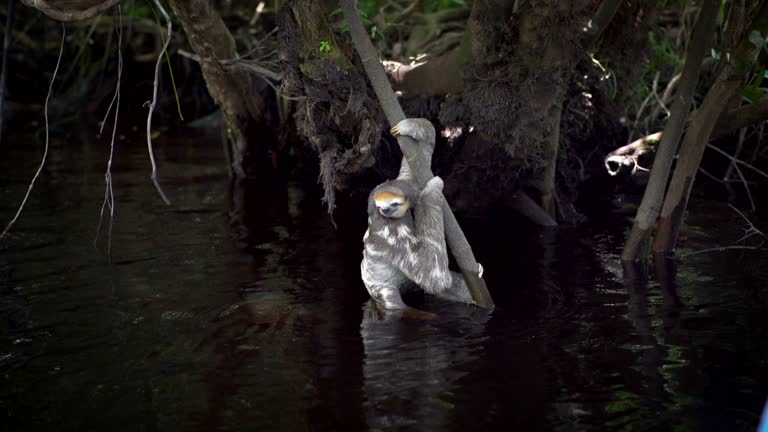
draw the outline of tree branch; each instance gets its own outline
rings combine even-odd
[[[85,0],[61,2],[55,5],[51,4],[46,0],[21,0],[23,4],[36,9],[53,19],[60,21],[77,21],[91,18],[101,13],[118,4],[121,0],[105,0],[99,3],[94,4],[92,0],[91,1]],[[62,2],[66,6],[61,6]]]
[[[713,139],[726,135],[737,130],[763,121],[768,120],[768,97],[764,97],[757,102],[732,110],[723,113],[717,121],[713,135]]]
[[[390,85],[377,53],[368,37],[358,13],[355,0],[341,0],[341,5],[350,30],[350,34],[370,82],[378,98],[382,108],[389,122],[393,126],[405,119],[405,115]],[[484,282],[479,276],[479,267],[469,244],[447,202],[443,199],[443,210],[447,242],[459,266],[474,300],[477,305],[490,308],[495,306]],[[417,143],[409,137],[399,135],[398,142],[406,160],[410,166],[419,187],[423,188],[433,176],[430,167]]]
[[[589,38],[587,46],[592,45],[600,36],[608,26],[622,4],[622,0],[603,0],[595,14],[588,24],[586,30]]]

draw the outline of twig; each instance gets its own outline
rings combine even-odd
[[[746,136],[746,128],[742,128],[739,132],[738,137],[738,141],[737,146],[733,155],[734,157],[738,158],[743,148],[743,144],[745,140]],[[735,166],[735,162],[731,161],[723,177],[726,181],[731,178],[731,174]],[[728,184],[726,187],[729,193],[733,194],[733,191]]]
[[[706,170],[700,167],[699,166],[698,172],[702,173],[703,174],[710,179],[718,183],[722,184],[727,182],[727,180],[725,180],[721,179],[710,173]]]
[[[681,259],[700,254],[712,252],[720,252],[728,250],[758,250],[763,246],[763,242],[759,245],[755,246],[734,246],[736,245],[711,248],[693,252],[681,256],[677,259]]]
[[[172,65],[170,60],[170,56],[166,50],[165,55],[171,81],[172,88],[174,92],[175,100],[178,114],[181,121],[185,120],[182,113],[181,108],[180,100],[177,87],[175,81]],[[150,7],[158,27],[161,27],[159,19],[157,13],[153,7]],[[159,33],[162,43],[165,44],[165,40],[161,30]]]
[[[768,178],[768,174],[761,170],[746,162],[736,158],[732,156],[726,152],[715,146],[711,144],[707,144],[707,147],[712,149],[726,157],[730,159],[737,164],[741,164],[755,172],[767,178]]]
[[[49,133],[48,110],[49,101],[52,94],[54,82],[60,66],[65,42],[66,29],[63,23],[62,26],[62,38],[60,51],[55,69],[49,85],[49,89],[44,106],[45,130],[45,144],[43,156],[40,164],[34,176],[31,181],[24,198],[17,212],[12,220],[7,225],[0,235],[0,239],[6,236],[10,229],[17,220],[24,207],[37,179],[40,175],[44,167],[48,152],[49,146]]]
[[[750,188],[741,170],[737,164],[732,164],[741,180],[744,185],[748,198],[750,202],[751,208],[753,212],[756,210],[755,204],[752,196]]]
[[[652,92],[660,107],[664,110],[668,118],[670,114],[669,110],[666,106],[664,102],[659,96],[657,91],[658,87],[658,79],[659,75],[657,72],[656,78],[653,83]]]
[[[731,204],[728,204],[732,209],[744,219],[748,226],[743,237],[736,241],[732,245],[706,249],[694,252],[680,256],[678,259],[681,259],[692,256],[710,252],[721,252],[727,250],[759,250],[765,243],[765,241],[755,246],[741,246],[735,244],[746,240],[746,239],[755,235],[758,235],[762,237],[767,238],[765,234],[754,226],[754,225],[744,214]]]
[[[110,145],[110,151],[105,174],[105,193],[94,240],[94,246],[95,248],[103,218],[105,208],[108,207],[110,214],[107,244],[107,255],[111,262],[111,238],[114,221],[115,207],[113,189],[113,185],[111,169],[113,161],[115,143],[115,139],[120,103],[120,97],[121,93],[120,89],[123,65],[122,48],[122,21],[121,6],[118,4],[118,19],[119,23],[116,27],[116,31],[118,35],[118,66],[116,90],[107,112],[107,116],[116,100],[116,104],[115,113]],[[106,121],[106,115],[100,129],[100,135]]]
[[[746,232],[749,233],[747,236],[743,237],[740,241],[752,235],[757,234],[761,236],[766,237],[766,236],[763,232],[756,228],[752,222],[739,210],[735,206],[728,204],[729,206],[743,218],[748,225]]]
[[[149,157],[151,162],[152,170],[151,179],[159,194],[166,205],[172,204],[163,191],[157,179],[157,169],[153,152],[151,132],[151,127],[152,115],[157,102],[157,97],[159,81],[159,74],[161,62],[170,42],[172,35],[172,24],[169,16],[159,1],[160,0],[154,0],[156,5],[166,20],[167,24],[167,37],[160,53],[159,53],[155,69],[155,73],[153,91],[153,97],[149,107],[147,119],[147,141]]]
[[[257,62],[246,60],[242,55],[235,58],[222,60],[212,59],[223,66],[230,66],[235,65],[251,71],[258,75],[262,75],[267,78],[277,81],[281,80],[282,76],[279,72],[275,72],[259,65]],[[177,52],[180,56],[187,58],[201,64],[202,58],[198,55],[182,49],[178,49]]]
[[[727,185],[731,183],[741,183],[741,180],[724,178],[719,178],[701,167],[699,167],[698,172],[699,172],[715,182],[722,184]],[[746,182],[751,185],[755,184],[755,182],[751,181]]]
[[[650,115],[654,119],[658,117],[659,112],[663,106],[666,108],[665,106],[669,101],[681,77],[681,73],[678,73],[669,81],[661,97],[661,105],[656,106]]]
[[[272,88],[274,92],[282,98],[290,100],[302,100],[306,97],[294,97],[286,95],[271,80],[278,81],[282,81],[282,76],[279,72],[275,72],[260,65],[258,61],[245,60],[245,56],[238,56],[234,58],[222,60],[214,59],[205,59],[215,61],[225,67],[235,66],[250,72],[263,81]],[[182,49],[178,49],[177,52],[180,56],[187,58],[201,64],[203,59],[198,55]],[[272,54],[270,53],[261,57],[263,58]]]

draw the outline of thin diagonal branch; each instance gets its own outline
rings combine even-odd
[[[378,55],[369,38],[358,13],[355,0],[341,0],[341,5],[350,30],[350,34],[369,80],[377,96],[383,110],[390,124],[394,126],[406,117],[392,89]],[[479,266],[472,252],[471,248],[447,202],[443,199],[443,210],[446,235],[446,240],[461,270],[473,299],[479,306],[491,308],[494,304],[483,279],[479,277]],[[424,187],[433,176],[422,150],[414,140],[409,137],[398,135],[398,141],[399,145],[419,187]]]

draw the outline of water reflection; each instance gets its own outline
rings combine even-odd
[[[517,220],[462,222],[499,308],[492,313],[427,297],[410,299],[411,304],[439,315],[430,321],[403,320],[373,313],[359,275],[363,233],[366,228],[364,205],[337,212],[335,229],[315,191],[291,183],[252,181],[229,184],[216,139],[195,134],[157,140],[162,183],[175,202],[169,209],[160,202],[150,182],[143,140],[119,145],[115,167],[116,214],[112,263],[91,245],[101,203],[106,147],[83,140],[81,152],[70,140],[58,147],[10,241],[0,247],[0,419],[9,430],[560,430],[754,430],[768,390],[765,359],[768,352],[768,264],[764,255],[702,254],[658,274],[622,268],[618,259],[626,224],[609,219],[587,227],[536,230]],[[0,160],[0,221],[13,214],[39,159],[38,149],[25,138],[16,138]],[[700,249],[719,242],[714,231],[695,227],[687,232],[686,247]],[[730,225],[718,219],[701,222],[702,226]]]
[[[488,311],[463,305],[441,304],[438,318],[430,321],[404,319],[396,314],[382,314],[372,300],[365,305],[360,331],[365,353],[363,369],[366,416],[370,430],[447,430],[453,427],[461,410],[457,405],[456,393],[461,392],[460,380],[479,367],[478,362],[488,338],[485,333],[485,325],[490,315]]]

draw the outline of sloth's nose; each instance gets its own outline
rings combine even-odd
[[[396,209],[393,207],[385,207],[381,209],[384,216],[390,216],[394,213]]]

